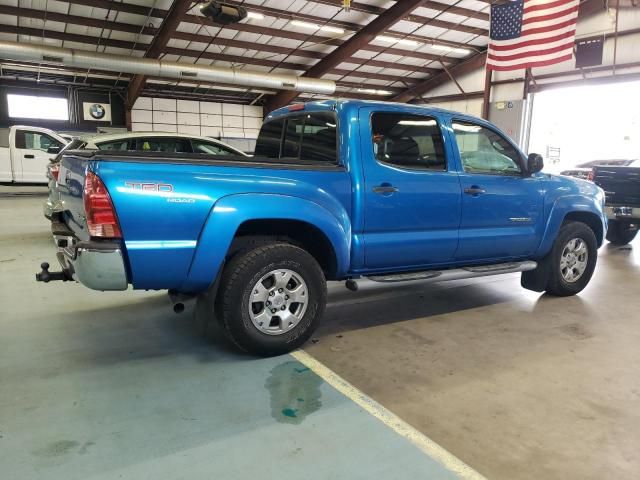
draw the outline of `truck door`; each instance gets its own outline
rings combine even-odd
[[[524,159],[521,153],[502,135],[496,130],[472,121],[453,119],[451,124],[454,138],[453,145],[458,150],[461,166],[460,180],[462,189],[462,213],[459,245],[456,257],[457,261],[505,259],[530,255],[538,248],[543,224],[543,188],[540,178],[523,175]]]
[[[360,115],[362,165],[364,173],[364,225],[365,265],[367,269],[410,268],[449,262],[453,259],[458,243],[458,230],[461,212],[461,194],[459,181],[454,164],[449,161],[452,157],[449,144],[444,140],[439,119],[431,115],[426,115],[417,109],[411,114],[406,108],[381,112],[368,107],[360,109]]]
[[[20,128],[15,130],[15,134],[12,151],[13,167],[21,171],[15,173],[14,177],[16,181],[45,183],[48,181],[46,177],[47,166],[51,157],[55,157],[55,154],[50,154],[46,151],[51,147],[55,147],[62,148],[63,143],[48,134],[34,130]]]

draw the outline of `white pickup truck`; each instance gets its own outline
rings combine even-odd
[[[13,126],[8,129],[0,130],[0,182],[13,183],[47,183],[48,179],[46,175],[50,158],[55,156],[69,140],[46,128],[25,126]]]

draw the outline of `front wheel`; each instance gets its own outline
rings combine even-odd
[[[625,245],[631,242],[636,236],[638,232],[638,227],[631,224],[626,224],[616,220],[610,220],[606,238],[609,242],[615,245]]]
[[[597,241],[594,233],[586,224],[579,222],[567,222],[561,228],[548,259],[550,269],[546,292],[558,296],[568,296],[577,294],[587,286],[593,274],[597,259]]]
[[[326,282],[322,270],[314,258],[303,249],[287,243],[270,243],[238,254],[225,266],[216,298],[216,317],[230,340],[243,350],[253,354],[268,356],[283,354],[299,347],[309,339],[323,315],[326,303]]]

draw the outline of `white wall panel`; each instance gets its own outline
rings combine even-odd
[[[255,106],[245,105],[243,107],[243,116],[248,117],[256,117],[262,119],[263,115],[263,108],[259,106]]]
[[[167,132],[176,133],[177,131],[177,125],[173,124],[162,124],[154,123],[153,126],[153,130],[159,132]]]
[[[222,118],[223,127],[225,128],[229,127],[234,128],[238,128],[242,129],[243,127],[243,117],[241,116],[235,116],[223,115]],[[223,110],[224,112],[224,107]]]
[[[243,127],[245,130],[250,129],[260,129],[262,122],[262,118],[254,117],[243,117]]]
[[[200,114],[200,124],[203,126],[211,126],[222,127],[222,115],[210,114]]]
[[[197,113],[201,112],[200,111],[200,102],[196,101],[178,100],[177,103],[177,112]]]
[[[222,134],[222,128],[219,126],[215,127],[207,126],[202,126],[201,129],[201,135],[204,136],[216,137],[217,138],[221,136]]]
[[[199,136],[201,135],[201,128],[200,126],[188,125],[179,125],[177,127],[178,129],[178,133],[180,133]]]
[[[222,104],[218,103],[206,102],[200,102],[200,113],[213,114],[222,114]]]
[[[259,106],[242,105],[143,97],[139,97],[132,112],[132,131],[150,131],[173,132],[195,135],[210,136],[224,140],[231,139],[235,141],[235,146],[251,152],[262,123],[263,113],[263,108]]]
[[[152,110],[138,110],[134,109],[131,114],[132,122],[137,123],[153,123],[152,116]]]
[[[243,105],[231,104],[222,104],[222,111],[223,115],[242,116],[243,116]]]
[[[153,110],[168,111],[176,112],[177,108],[177,100],[173,99],[153,98]]]
[[[179,125],[183,125],[200,126],[200,115],[197,113],[190,113],[178,112],[177,117],[177,122]]]
[[[244,130],[242,129],[226,128],[226,126],[223,130],[223,134],[222,135],[223,137],[234,138],[244,138]]]
[[[135,109],[139,109],[152,110],[152,99],[149,97],[139,97],[134,104],[133,108]]]
[[[153,131],[153,125],[150,123],[132,123],[132,131],[136,132],[140,132],[140,131],[144,132],[148,132]]]
[[[158,111],[154,109],[153,114],[153,124],[176,124],[177,117],[175,111]]]

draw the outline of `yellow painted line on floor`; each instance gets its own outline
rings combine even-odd
[[[342,378],[326,366],[307,353],[301,350],[290,353],[294,358],[307,367],[326,382],[380,421],[413,444],[430,457],[461,478],[469,480],[486,480],[486,478],[432,440],[362,392]]]

